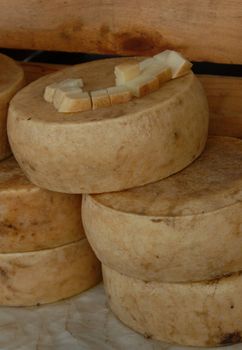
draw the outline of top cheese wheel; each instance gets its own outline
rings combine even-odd
[[[202,151],[206,142],[208,125],[208,110],[207,101],[203,90],[197,78],[191,73],[183,77],[164,84],[159,90],[144,97],[134,99],[129,102],[100,109],[68,114],[57,112],[52,104],[46,102],[43,98],[44,89],[49,84],[69,78],[82,78],[84,82],[84,90],[95,90],[115,85],[114,76],[114,67],[126,59],[109,59],[78,65],[39,79],[26,87],[12,100],[8,118],[8,132],[11,146],[17,160],[31,181],[41,187],[60,192],[73,193],[96,193],[113,191],[125,189],[156,181],[180,170],[193,161]]]
[[[210,137],[204,152],[193,164],[182,171],[164,180],[138,188],[117,193],[89,196],[85,196],[83,207],[83,220],[85,231],[94,250],[101,261],[109,267],[129,276],[150,281],[159,281],[176,282],[206,280],[214,278],[224,274],[242,270],[242,257],[241,253],[242,235],[242,140],[226,137]]]
[[[7,115],[8,106],[9,102],[13,96],[24,84],[24,74],[22,68],[16,64],[13,60],[8,57],[4,55],[0,54],[0,160],[4,159],[11,154],[8,142],[7,135],[6,125]]]
[[[0,162],[0,253],[13,252],[20,252],[31,251],[55,247],[76,241],[83,237],[84,233],[81,220],[81,195],[75,195],[56,193],[41,189],[30,183],[24,175],[17,163],[12,157],[8,159]]]

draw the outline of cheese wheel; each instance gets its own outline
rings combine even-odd
[[[12,149],[18,162],[32,182],[41,187],[60,192],[73,193],[96,193],[120,190],[156,181],[180,170],[188,165],[202,152],[207,138],[208,118],[208,110],[207,101],[202,88],[197,78],[191,73],[179,79],[165,83],[161,89],[142,98],[136,98],[124,104],[116,105],[89,111],[68,114],[57,112],[53,106],[44,100],[43,96],[44,88],[52,83],[61,81],[70,77],[82,78],[85,85],[85,91],[93,91],[110,87],[115,85],[114,67],[121,62],[125,62],[126,58],[117,58],[96,61],[75,66],[42,78],[32,83],[15,96],[11,103],[8,119],[8,133]]]
[[[104,282],[109,304],[113,312],[123,323],[146,337],[160,340],[165,342],[183,345],[198,346],[220,346],[237,343],[242,341],[242,302],[241,298],[242,288],[242,274],[236,274],[226,277],[208,282],[209,281],[190,283],[170,283],[146,282],[123,275],[107,267],[103,266],[103,274]]]
[[[54,247],[78,240],[84,236],[84,232],[81,220],[81,195],[75,195],[56,193],[41,189],[30,183],[25,176],[13,157],[0,162],[0,253],[29,251]]]
[[[12,59],[0,53],[0,160],[1,160],[9,156],[11,152],[8,142],[6,126],[7,120],[7,114],[8,106],[9,102],[15,93],[24,86],[24,73],[21,67],[15,63]]]
[[[81,239],[79,241],[51,249],[32,252],[18,253],[0,254],[0,305],[15,306],[22,306],[35,305],[53,302],[75,295],[97,284],[101,279],[100,263],[99,263],[86,239]]]
[[[226,137],[209,137],[205,152],[193,164],[182,171],[162,181],[141,187],[117,193],[87,196],[83,200],[83,222],[87,237],[100,260],[109,267],[127,275],[149,281],[165,281],[169,282],[192,281],[212,279],[225,274],[242,270],[242,256],[241,252],[242,240],[242,140]]]

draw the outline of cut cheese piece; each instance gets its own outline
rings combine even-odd
[[[99,89],[101,90],[92,91],[91,94],[92,107],[94,110],[100,108],[108,107],[112,104],[111,103],[107,90],[108,89]]]
[[[55,91],[53,99],[53,103],[54,107],[58,110],[60,107],[66,95],[70,93],[82,93],[82,90],[79,88],[74,86],[70,87],[64,87],[58,86],[58,87]]]
[[[141,61],[139,64],[140,70],[142,71],[146,68],[148,68],[151,64],[152,66],[154,62],[156,62],[153,57],[148,57],[150,58],[146,58],[146,59]]]
[[[79,78],[80,79],[66,79],[57,83],[53,83],[47,86],[46,87],[44,91],[44,97],[45,101],[49,102],[53,102],[53,100],[55,93],[58,88],[79,88],[83,87],[83,80]]]
[[[9,102],[15,93],[23,87],[25,83],[24,74],[22,68],[18,65],[10,58],[4,55],[0,54],[0,161],[8,157],[11,153],[8,141],[6,127],[8,106]]]
[[[81,210],[81,196],[77,195],[72,195],[50,192],[39,188],[29,182],[13,158],[10,158],[0,163],[0,253],[13,252],[19,252],[43,249],[55,247],[78,240],[84,236],[84,233],[80,216]]]
[[[160,85],[158,77],[153,76],[148,74],[140,74],[138,77],[132,80],[125,83],[125,85],[131,92],[134,96],[138,97],[142,97],[147,95],[153,92],[158,90]]]
[[[130,91],[124,86],[116,86],[108,88],[107,87],[107,92],[108,94],[112,105],[129,102],[132,98],[132,95]]]
[[[104,282],[109,304],[115,315],[125,324],[134,330],[142,334],[146,337],[160,340],[169,343],[175,343],[180,345],[201,346],[211,347],[216,346],[222,346],[241,342],[242,336],[242,302],[241,298],[242,290],[242,274],[237,274],[211,281],[205,281],[197,283],[168,283],[146,282],[128,277],[103,266],[103,274]]]
[[[189,72],[192,66],[192,63],[185,58],[179,53],[175,51],[167,50],[159,54],[154,56],[154,59],[161,63],[168,65],[171,68],[172,72],[172,79],[183,76]]]
[[[160,87],[163,83],[168,81],[172,79],[172,73],[171,68],[164,65],[164,66],[155,63],[149,66],[150,67],[145,68],[143,72],[151,77],[158,79],[159,83],[159,85]]]
[[[116,77],[116,86],[123,85],[128,81],[132,80],[137,77],[140,73],[140,69],[139,62],[131,61],[127,62],[125,62],[115,66],[114,72]]]
[[[44,87],[51,83],[75,76],[81,76],[85,82],[85,87],[88,91],[92,91],[115,85],[115,78],[113,72],[116,65],[127,60],[126,58],[116,58],[95,61],[68,68],[51,75],[46,76],[32,83],[15,96],[10,105],[8,120],[8,132],[11,145],[17,160],[31,181],[41,187],[60,192],[75,193],[95,193],[106,192],[130,188],[159,180],[186,167],[201,153],[206,143],[208,124],[208,110],[207,101],[203,90],[197,78],[191,73],[180,79],[167,82],[159,90],[132,103],[118,104],[104,108],[67,115],[57,111],[49,104],[45,102],[42,96]]]
[[[100,282],[101,278],[100,264],[91,249],[86,239],[83,239],[76,242],[52,249],[23,253],[0,254],[1,286],[0,293],[0,305],[15,306],[25,306],[36,305],[53,302],[78,294]]]
[[[58,110],[60,112],[66,113],[75,112],[79,112],[89,110],[92,108],[91,99],[89,93],[80,91],[78,90],[74,90],[73,92],[69,92],[65,94],[63,99],[59,105]]]
[[[241,252],[242,240],[242,140],[224,137],[210,137],[205,150],[198,160],[181,172],[161,181],[145,186],[121,192],[90,196],[86,196],[83,200],[83,209],[82,213],[84,228],[90,242],[99,259],[105,264],[121,273],[148,281],[167,281],[171,282],[186,281],[192,281],[212,279],[225,274],[242,270],[242,256]],[[180,135],[178,130],[176,136],[179,140]]]

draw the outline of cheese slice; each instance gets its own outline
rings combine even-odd
[[[159,89],[159,79],[155,76],[153,76],[149,74],[140,74],[138,77],[125,83],[125,85],[131,92],[134,96],[139,97],[139,98],[147,95]]]
[[[44,98],[46,102],[53,102],[54,96],[56,92],[57,89],[62,87],[63,88],[79,88],[83,87],[83,81],[80,77],[79,79],[66,79],[61,81],[57,83],[53,83],[45,87],[44,94]]]
[[[128,81],[132,80],[137,77],[138,77],[140,73],[140,69],[139,62],[133,61],[128,61],[130,62],[126,62],[116,65],[114,71],[116,78],[116,86],[123,85]]]
[[[108,107],[112,104],[111,103],[107,90],[108,89],[99,89],[101,90],[91,91],[91,95],[92,107],[94,110],[100,108]]]
[[[80,90],[75,90],[64,94],[64,97],[60,103],[58,109],[59,112],[67,113],[74,112],[79,112],[89,110],[92,108],[91,100],[90,96],[88,92],[83,92],[79,89]]]
[[[109,267],[129,276],[149,281],[186,282],[212,279],[222,275],[242,270],[242,256],[241,252],[242,240],[242,140],[226,137],[210,137],[205,150],[198,160],[182,171],[164,180],[141,187],[120,192],[90,196],[86,195],[83,200],[82,216],[85,232],[91,244],[99,259]],[[176,137],[180,137],[179,132]]]
[[[10,58],[0,53],[0,160],[8,157],[11,153],[8,141],[6,127],[8,106],[9,102],[15,93],[22,88],[25,84],[24,73],[22,68],[18,65]]]
[[[8,134],[12,148],[17,160],[31,181],[38,186],[54,191],[72,193],[96,193],[123,190],[162,179],[184,168],[200,155],[206,143],[208,126],[208,111],[207,100],[198,79],[191,73],[179,79],[167,82],[158,91],[139,99],[135,99],[135,103],[125,103],[69,115],[56,111],[51,104],[45,102],[42,96],[44,88],[50,84],[71,77],[82,77],[87,91],[94,91],[115,85],[114,67],[130,58],[117,58],[94,61],[71,67],[40,79],[32,83],[15,96],[10,105],[8,120]]]
[[[38,305],[57,301],[78,294],[100,282],[101,278],[100,264],[91,249],[86,239],[81,239],[79,241],[51,249],[22,253],[18,253],[0,254],[1,287],[0,292],[0,305],[15,306],[23,306]]]
[[[84,237],[84,232],[81,219],[81,202],[82,200],[80,195],[70,195],[52,192],[39,188],[29,182],[15,160],[12,158],[0,162],[0,253],[15,252],[20,252],[44,249],[55,247],[79,240],[80,238]]]
[[[103,266],[103,273],[104,283],[110,307],[116,316],[126,325],[150,339],[157,339],[169,343],[173,343],[181,345],[214,347],[233,344],[241,342],[242,336],[242,302],[241,298],[242,288],[242,277],[241,273],[236,274],[216,280],[191,283],[169,283],[145,282],[141,280],[131,278],[121,274],[107,267]]]
[[[185,58],[179,53],[175,51],[167,50],[166,50],[154,56],[154,59],[161,63],[168,65],[171,68],[172,72],[172,79],[177,78],[182,76],[188,73],[192,67],[192,63]]]
[[[111,104],[112,105],[129,102],[132,98],[132,95],[129,89],[124,86],[115,86],[107,88],[107,92],[109,96]]]

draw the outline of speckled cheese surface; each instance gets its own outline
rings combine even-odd
[[[125,191],[98,195],[85,195],[82,212],[84,227],[88,238],[94,250],[99,258],[105,265],[129,276],[142,279],[146,281],[158,281],[177,282],[207,280],[242,270],[242,257],[241,253],[242,235],[242,141],[238,139],[225,137],[210,137],[204,152],[194,163],[182,171],[164,180],[141,187]]]
[[[47,85],[70,78],[82,78],[84,82],[83,91],[91,91],[115,86],[114,75],[114,66],[126,60],[123,58],[101,60],[75,66],[42,78],[30,84],[14,97],[11,103],[8,116],[8,133],[11,146],[16,159],[30,180],[38,186],[54,191],[70,193],[98,193],[121,190],[153,182],[166,177],[184,168],[197,158],[204,148],[207,137],[208,121],[208,106],[204,92],[198,80],[193,73],[166,83],[159,90],[144,97],[133,99],[126,103],[84,112],[72,113],[58,113],[52,105],[43,99],[44,90]]]

